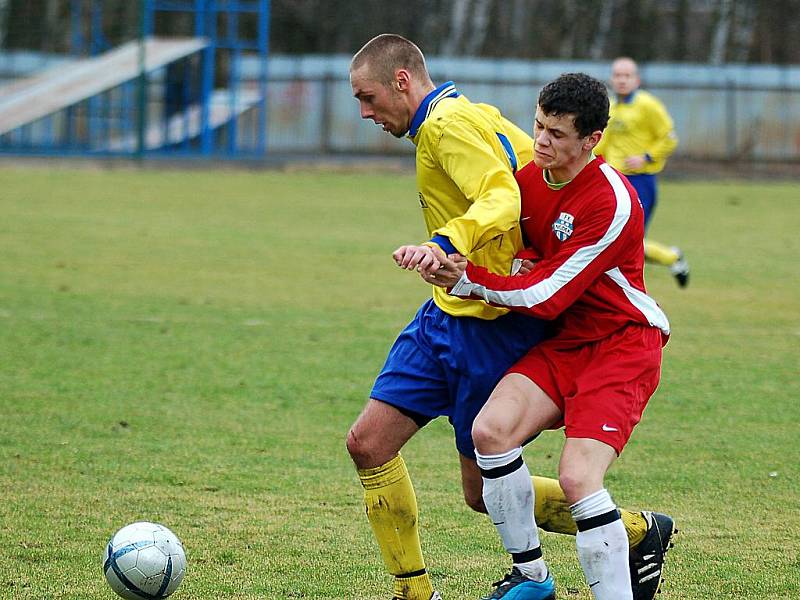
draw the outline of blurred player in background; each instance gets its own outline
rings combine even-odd
[[[373,388],[370,399],[347,435],[347,447],[363,486],[366,511],[388,571],[395,577],[393,598],[404,600],[438,599],[427,573],[420,545],[416,496],[400,449],[421,428],[437,416],[447,416],[454,427],[465,500],[475,511],[486,512],[482,499],[482,480],[476,463],[471,433],[473,420],[506,370],[532,347],[550,335],[549,327],[543,321],[491,306],[482,301],[456,298],[437,287],[396,341]],[[494,107],[469,102],[450,81],[437,87],[430,80],[422,53],[413,43],[397,35],[383,34],[369,41],[351,60],[350,82],[364,119],[370,119],[397,138],[408,136],[416,146],[416,166],[419,201],[430,239],[425,243],[402,246],[392,255],[399,266],[406,269],[436,269],[446,253],[458,252],[496,273],[509,274],[515,254],[522,248],[519,224],[520,194],[513,173],[533,159],[533,139],[501,116]],[[665,542],[653,513],[621,511],[631,545],[631,572],[660,572]],[[543,529],[575,535],[576,527],[563,492],[555,479],[534,478],[536,520]],[[651,600],[657,590],[644,581],[636,599]]]
[[[506,373],[474,421],[473,434],[486,507],[514,564],[509,573],[484,600],[503,598],[521,600],[555,600],[555,584],[543,556],[534,514],[529,471],[522,457],[522,445],[542,431],[563,426],[566,439],[559,462],[559,479],[579,530],[576,537],[577,556],[595,600],[633,600],[628,563],[628,539],[616,505],[604,484],[605,473],[625,446],[659,380],[662,350],[669,334],[669,321],[644,287],[643,210],[629,181],[592,153],[609,119],[609,102],[604,83],[582,73],[564,74],[544,87],[539,96],[534,129],[536,143],[534,161],[516,174],[521,192],[521,220],[526,240],[539,259],[525,275],[499,275],[454,254],[442,260],[438,271],[423,269],[420,274],[430,283],[447,287],[451,295],[477,298],[540,318],[558,320],[557,334],[533,348]]]
[[[626,175],[636,190],[644,210],[645,229],[651,219],[657,203],[657,174],[663,170],[667,159],[677,146],[678,140],[673,127],[673,121],[661,101],[653,95],[639,88],[640,80],[636,62],[629,57],[620,57],[612,62],[611,86],[617,97],[611,104],[609,123],[595,152],[615,168]],[[645,239],[645,257],[648,262],[668,266],[681,287],[686,287],[689,279],[689,266],[680,249]]]

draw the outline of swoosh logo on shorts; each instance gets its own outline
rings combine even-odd
[[[606,432],[619,432],[618,428],[612,427],[607,424],[603,424],[602,426],[602,430]]]

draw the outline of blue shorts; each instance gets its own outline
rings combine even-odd
[[[656,205],[657,199],[656,175],[652,174],[636,174],[626,176],[636,190],[644,212],[644,225],[646,229]]]
[[[549,322],[516,313],[510,313],[491,321],[470,317],[454,317],[441,310],[431,299],[423,304],[412,321],[398,336],[374,385],[371,398],[387,403],[406,413],[423,417],[415,420],[421,425],[438,416],[447,416],[455,431],[456,447],[462,455],[475,459],[471,435],[473,421],[496,385],[509,368],[535,345],[548,337],[552,328]]]

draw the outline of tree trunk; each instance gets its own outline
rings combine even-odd
[[[524,0],[514,0],[511,9],[511,13],[510,36],[513,46],[518,46],[522,44],[528,36],[527,26],[528,22],[526,11],[529,5],[534,3]]]
[[[732,36],[733,46],[731,50],[731,59],[735,62],[746,62],[749,58],[755,37],[755,28],[758,9],[751,1],[740,2],[736,10],[736,17],[734,21],[734,30]]]
[[[689,0],[678,0],[672,25],[673,36],[672,50],[666,58],[677,61],[684,61],[688,59],[689,55],[688,51],[689,45],[691,22],[691,9]]]
[[[33,25],[34,21],[33,17],[41,7],[39,0],[8,0],[6,24],[6,47],[13,49],[27,48],[33,50],[41,47],[42,37],[40,30]]]
[[[492,0],[475,0],[473,8],[470,31],[467,37],[464,46],[464,51],[467,56],[479,56],[484,44],[489,27],[489,16],[491,12]]]
[[[442,43],[441,53],[446,56],[453,56],[459,54],[461,49],[461,42],[467,27],[470,0],[453,0],[449,33]]]
[[[49,52],[57,52],[63,49],[63,30],[59,26],[59,0],[45,0],[44,11],[43,15],[44,29],[46,37],[44,41],[44,49]]]
[[[567,59],[574,57],[575,45],[575,29],[574,25],[577,14],[577,5],[575,0],[563,0],[561,3],[563,13],[561,33],[561,42],[559,45],[558,58]]]
[[[590,57],[595,60],[602,59],[605,55],[607,40],[611,29],[615,6],[615,0],[603,0],[601,7],[597,25],[597,29],[590,51]]]
[[[728,61],[800,63],[800,39],[796,31],[800,0],[563,0],[554,3],[541,0],[404,0],[398,3],[365,2],[361,0],[271,0],[271,49],[278,53],[346,53],[356,51],[368,38],[385,31],[407,36],[429,55],[469,55],[529,59],[584,59],[606,60],[622,53],[643,61],[682,61],[722,63]],[[68,51],[72,31],[71,0],[0,0],[0,48],[53,52]],[[90,8],[96,3],[103,7],[104,35],[113,47],[137,36],[139,0],[79,0],[83,9],[84,33],[88,35]],[[192,16],[178,11],[161,11],[156,22],[160,34],[188,35],[193,23]],[[243,15],[240,22],[246,33],[254,29],[254,20]],[[189,6],[194,3],[184,0],[177,4]]]
[[[726,53],[730,32],[733,13],[732,8],[732,0],[719,0],[718,5],[718,16],[713,35],[711,47],[708,60],[711,64],[719,65],[725,62],[727,53]]]
[[[8,14],[8,10],[9,4],[8,0],[0,0],[0,48],[4,48],[7,32]]]

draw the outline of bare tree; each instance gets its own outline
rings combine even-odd
[[[0,48],[4,48],[7,29],[8,12],[9,4],[8,0],[0,0]]]
[[[470,0],[453,0],[452,3],[449,35],[444,40],[441,46],[441,53],[446,56],[450,56],[458,54],[460,50],[462,40],[467,29],[467,25]]]
[[[561,5],[563,17],[562,18],[561,40],[559,47],[558,56],[561,58],[572,58],[575,54],[576,28],[572,25],[576,22],[576,18],[578,11],[578,4],[576,0],[562,0]]]
[[[445,33],[449,26],[449,16],[443,6],[443,2],[441,0],[434,2],[429,2],[425,5],[419,7],[419,14],[428,10],[429,12],[417,28],[418,39],[413,40],[419,43],[420,47],[426,55],[430,55],[440,53],[441,40],[445,37]]]
[[[57,51],[63,46],[61,38],[62,36],[58,34],[60,30],[59,23],[59,0],[45,0],[43,15],[44,29],[47,32],[44,49],[51,52]]]
[[[753,46],[757,13],[757,8],[752,1],[738,2],[735,9],[734,30],[732,36],[732,47],[730,53],[730,59],[735,62],[745,62],[748,58],[750,50]]]
[[[671,37],[671,53],[666,58],[674,60],[685,60],[688,55],[688,51],[690,35],[690,27],[692,22],[690,0],[678,0],[675,8],[674,17],[671,29],[673,33]]]
[[[591,58],[597,60],[603,58],[605,55],[607,41],[611,28],[616,3],[615,0],[602,0],[600,14],[597,23],[597,28],[589,54]]]
[[[797,34],[800,0],[574,0],[547,3],[543,0],[410,0],[387,2],[354,0],[271,0],[270,47],[276,53],[345,53],[355,51],[364,41],[381,32],[394,32],[411,38],[429,55],[466,55],[532,59],[551,58],[577,58],[608,59],[620,54],[629,54],[640,60],[712,61],[717,64],[728,61],[800,63],[800,38]],[[70,47],[72,28],[70,13],[73,2],[66,0],[0,0],[0,47],[65,53]],[[82,0],[85,38],[92,5],[103,7],[103,35],[113,47],[130,39],[137,34],[139,1],[130,0]],[[160,11],[156,20],[157,33],[165,35],[192,35],[193,16],[180,11]],[[256,21],[242,14],[239,29],[254,30]],[[217,24],[224,29],[224,19]]]
[[[510,26],[510,37],[515,47],[520,45],[524,40],[527,35],[527,27],[528,21],[526,18],[526,13],[528,9],[535,10],[535,2],[527,0],[513,0],[510,10]]]
[[[800,54],[800,44],[797,33],[798,25],[797,16],[800,12],[800,0],[775,0],[769,3],[763,2],[759,3],[759,19],[763,24],[761,45],[763,54],[765,60],[782,64],[787,64],[793,62],[798,62],[798,54]]]
[[[719,0],[718,5],[718,14],[717,21],[715,25],[708,60],[711,64],[718,65],[724,63],[726,58],[726,53],[733,17],[733,0]]]
[[[492,0],[475,0],[474,2],[469,34],[464,45],[464,54],[472,56],[477,56],[482,48],[489,28],[489,17],[492,6]]]

